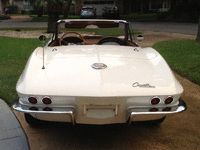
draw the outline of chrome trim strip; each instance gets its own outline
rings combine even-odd
[[[139,115],[166,115],[171,114],[180,113],[186,110],[187,108],[187,106],[185,102],[180,98],[179,101],[178,107],[176,111],[172,111],[166,112],[162,111],[156,112],[138,112],[130,111],[130,109],[127,110],[128,114],[128,118],[127,120],[129,121],[127,122],[129,126],[130,125],[132,120],[134,116]],[[156,105],[155,108],[157,108]]]
[[[84,22],[82,21],[87,22],[100,22],[105,21],[109,22],[124,23],[129,23],[125,20],[116,20],[102,19],[62,19],[64,20],[59,20],[58,19],[57,24],[64,23],[69,23],[75,21],[81,21]]]
[[[75,125],[75,108],[71,106],[69,107],[65,107],[65,111],[38,111],[28,110],[22,109],[21,104],[20,105],[19,100],[18,100],[14,102],[12,106],[14,110],[25,113],[34,114],[65,114],[70,115],[71,119],[73,125]],[[50,108],[54,108],[56,107],[52,107]]]

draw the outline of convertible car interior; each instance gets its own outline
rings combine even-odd
[[[62,46],[83,45],[94,45],[92,44],[99,45],[113,45],[134,46],[138,46],[136,43],[132,42],[132,38],[131,31],[129,28],[129,23],[123,20],[123,21],[114,21],[100,20],[96,21],[90,20],[84,20],[78,21],[70,20],[66,20],[66,22],[62,20],[62,21],[57,24],[57,28],[58,30],[54,36],[53,40],[47,45],[51,47],[56,46]],[[102,30],[99,28],[108,29],[112,29],[117,31],[118,30],[123,30],[123,35],[117,36],[108,36],[98,35],[91,31],[85,32],[86,29],[86,31],[90,29],[97,30]],[[63,22],[65,27],[59,27]]]

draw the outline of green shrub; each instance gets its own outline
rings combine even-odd
[[[25,14],[27,12],[25,10],[21,10],[21,14]]]
[[[8,14],[13,14],[17,13],[18,6],[13,4],[11,5],[7,5],[6,8],[9,9],[5,12]]]
[[[39,16],[37,17],[42,17],[43,13],[43,10],[44,4],[42,4],[39,0],[38,2],[34,4],[33,8],[34,12],[37,12],[35,13]]]
[[[182,22],[186,22],[197,23],[199,21],[199,17],[200,13],[199,12],[200,5],[200,1],[197,1],[193,2],[184,2],[177,4],[174,8],[167,12],[159,14],[157,19],[161,21],[169,21]]]
[[[29,13],[29,15],[36,15],[38,13],[34,10],[30,10]]]

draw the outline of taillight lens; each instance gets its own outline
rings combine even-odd
[[[165,100],[165,104],[169,104],[172,103],[173,99],[172,97],[167,97]]]
[[[153,97],[151,100],[151,104],[154,105],[158,104],[160,102],[160,98],[156,97]]]
[[[36,104],[37,102],[37,98],[33,96],[32,96],[28,98],[28,101],[32,104]]]
[[[163,111],[170,111],[171,109],[171,107],[167,107],[162,110]]]
[[[38,111],[38,108],[36,107],[32,107],[28,109],[31,110]]]
[[[51,98],[49,97],[44,97],[42,100],[43,103],[46,104],[51,104],[52,102]]]
[[[153,112],[159,111],[158,110],[157,108],[152,108],[148,111]]]
[[[47,111],[52,111],[52,108],[48,107],[46,107],[42,110]]]

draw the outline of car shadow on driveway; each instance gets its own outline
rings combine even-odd
[[[128,127],[124,124],[102,125],[83,125],[79,124],[74,126],[70,123],[50,123],[46,123],[41,126],[35,127],[29,127],[34,131],[38,132],[42,132],[44,134],[38,139],[42,140],[43,149],[65,149],[67,146],[67,149],[121,149],[119,148],[131,149],[132,145],[134,148],[141,149],[145,148],[144,139],[146,136],[148,144],[149,137],[148,139],[148,134],[156,133],[158,134],[160,126],[158,125],[149,125],[141,123],[133,123]]]
[[[49,123],[34,127],[27,124],[24,119],[22,113],[16,112],[15,113],[20,119],[24,129],[28,137],[31,149],[32,150],[44,149],[45,150],[53,150],[57,149],[61,150],[70,149],[119,149],[165,149],[180,149],[185,150],[189,147],[198,147],[199,141],[199,134],[196,130],[188,129],[187,118],[188,116],[183,113],[170,116],[167,116],[165,121],[159,125],[150,125],[137,122],[127,126],[124,124],[102,125],[84,125],[78,124],[74,126],[70,123]],[[185,131],[187,134],[186,136]]]

